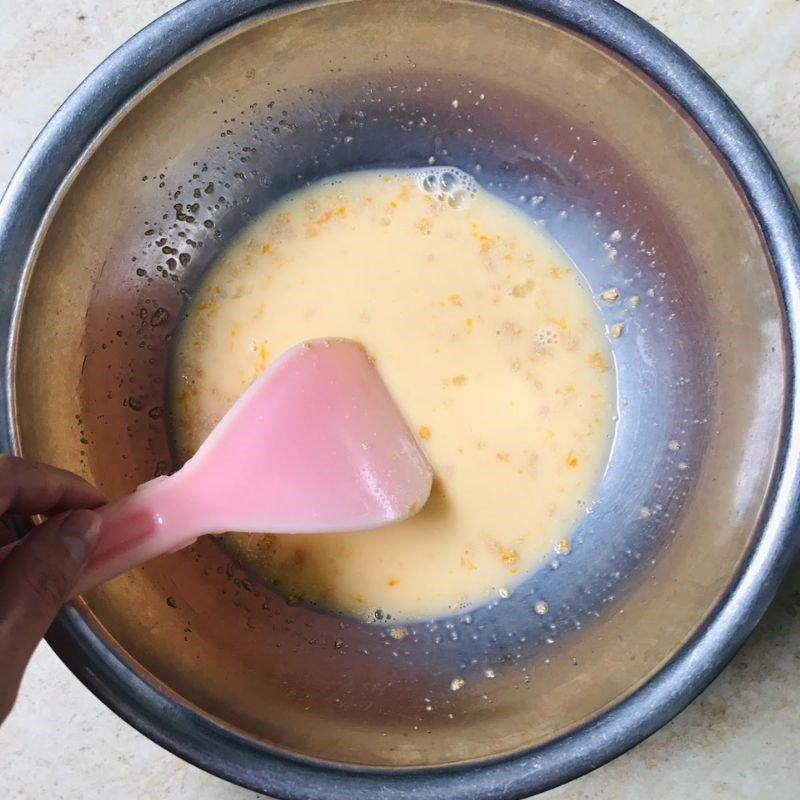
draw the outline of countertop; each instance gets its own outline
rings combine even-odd
[[[794,800],[800,793],[800,728],[797,724],[800,690],[800,565],[796,565],[769,612],[734,661],[704,694],[664,729],[618,760],[570,784],[543,795],[548,800],[700,800]],[[241,800],[258,796],[202,772],[164,751],[127,726],[88,692],[63,666],[46,644],[40,646],[27,673],[17,706],[0,732],[0,796],[5,798],[83,800],[102,798],[149,800]],[[800,0],[630,0],[625,4],[668,34],[716,78],[758,129],[798,198],[800,187]],[[115,47],[176,2],[161,0],[0,0],[0,188],[4,187],[32,139],[72,88]]]

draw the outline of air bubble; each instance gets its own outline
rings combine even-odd
[[[438,182],[437,177],[435,173],[430,173],[423,178],[421,187],[424,192],[432,194],[435,190],[437,186]]]
[[[442,189],[448,192],[452,191],[458,185],[458,176],[450,171],[444,171],[439,177],[439,184]]]
[[[417,172],[417,181],[421,190],[427,194],[436,198],[438,202],[446,203],[453,208],[463,208],[467,202],[477,194],[478,186],[476,181],[466,173],[453,167],[433,167]]]
[[[537,333],[537,340],[541,345],[548,346],[554,346],[558,344],[560,339],[558,331],[550,327],[542,327]]]

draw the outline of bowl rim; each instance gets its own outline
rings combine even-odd
[[[73,604],[64,608],[46,639],[70,670],[105,704],[136,729],[181,758],[227,780],[279,798],[419,800],[517,800],[574,779],[615,758],[655,732],[700,694],[727,664],[764,613],[800,545],[792,531],[800,519],[800,394],[796,367],[800,337],[800,214],[790,191],[758,135],[716,83],[674,43],[634,13],[609,0],[490,0],[487,4],[532,14],[615,52],[669,95],[703,131],[730,169],[751,208],[770,255],[785,314],[787,393],[783,423],[784,436],[766,507],[751,548],[731,585],[691,638],[648,682],[592,721],[543,746],[486,764],[414,769],[366,769],[360,772],[292,758],[267,749],[198,713],[146,679],[109,647]],[[315,4],[288,0],[188,0],[151,23],[119,48],[79,85],[40,133],[13,176],[0,203],[0,323],[7,336],[0,358],[3,381],[0,397],[0,451],[14,451],[13,386],[16,306],[25,288],[19,270],[27,262],[53,200],[99,132],[140,89],[206,40],[260,13],[284,11]]]

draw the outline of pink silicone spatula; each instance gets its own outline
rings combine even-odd
[[[78,585],[77,595],[157,555],[189,546],[199,535],[230,530],[277,533],[319,533],[363,530],[382,526],[411,517],[429,499],[433,473],[362,345],[346,340],[317,340],[294,347],[271,365],[240,397],[196,453],[177,473],[142,484],[133,494],[99,509],[104,521],[102,538]]]

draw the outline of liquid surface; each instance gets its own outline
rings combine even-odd
[[[177,349],[173,387],[176,434],[183,457],[190,456],[241,393],[273,358],[304,339],[339,335],[363,342],[435,471],[430,501],[415,518],[382,530],[342,535],[228,535],[227,543],[243,561],[287,595],[363,618],[405,620],[441,616],[504,594],[555,552],[569,552],[569,535],[591,501],[609,454],[614,408],[614,379],[609,345],[600,315],[579,275],[557,246],[521,212],[476,186],[466,175],[454,170],[433,169],[422,172],[354,172],[290,195],[250,225],[223,255],[193,301]]]

